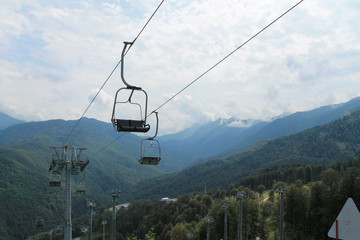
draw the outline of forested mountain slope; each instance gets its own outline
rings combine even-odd
[[[6,240],[19,239],[25,239],[26,236],[35,231],[34,226],[35,217],[41,215],[49,226],[62,223],[64,198],[64,186],[60,188],[49,188],[49,168],[51,159],[54,152],[50,147],[57,147],[62,146],[76,121],[52,120],[50,121],[25,123],[12,126],[0,131],[0,211],[1,215],[0,228],[0,236],[8,236]],[[115,142],[113,142],[119,135],[110,124],[91,119],[83,118],[68,142],[77,147],[83,147],[88,148],[82,154],[86,155],[90,161],[83,174],[73,177],[73,183],[74,193],[81,180],[86,186],[87,193],[82,196],[74,194],[73,205],[75,217],[86,212],[83,202],[87,198],[93,199],[100,205],[111,201],[111,190],[117,188],[122,190],[123,199],[131,195],[129,190],[138,182],[164,173],[176,169],[176,163],[169,161],[164,161],[158,166],[143,166],[138,163],[141,137],[131,134],[125,134]]]
[[[231,183],[237,182],[245,177],[255,173],[262,169],[278,165],[289,164],[331,164],[336,161],[340,161],[355,157],[360,156],[360,112],[355,112],[325,125],[312,128],[296,134],[260,143],[248,150],[222,159],[214,159],[194,166],[181,171],[177,173],[159,177],[150,181],[142,182],[137,185],[137,194],[138,198],[142,198],[168,196],[175,196],[186,193],[203,191],[206,183],[207,189],[212,189],[226,186]]]

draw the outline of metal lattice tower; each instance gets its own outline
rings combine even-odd
[[[65,211],[65,223],[64,240],[72,240],[72,233],[71,210],[71,175],[77,175],[84,170],[90,160],[83,160],[80,158],[82,151],[87,148],[77,148],[73,146],[69,145],[68,146],[58,147],[52,147],[55,152],[53,155],[51,163],[49,170],[50,174],[50,183],[49,181],[51,187],[61,187],[61,178],[62,172],[65,167],[65,190],[66,194]]]

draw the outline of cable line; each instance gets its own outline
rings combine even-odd
[[[101,152],[107,148],[115,142],[120,138],[124,136],[124,135],[128,133],[126,132],[124,132],[124,133],[115,138],[115,139],[103,147],[94,154],[89,157],[90,159],[93,158]]]
[[[245,45],[256,37],[276,22],[296,7],[302,2],[305,0],[301,0],[278,17],[263,28],[251,37],[238,47],[219,61],[195,79],[166,101],[153,111],[149,114],[151,115],[154,112],[156,112],[165,105],[172,100],[181,93],[197,81],[216,67]]]
[[[151,112],[148,116],[156,112],[165,105],[172,100],[181,93],[197,81],[209,72],[216,67],[241,48],[256,37],[261,33],[280,19],[304,1],[305,0],[301,0],[278,17],[263,28],[251,37],[238,47],[212,66],[198,77],[194,80],[188,84],[174,95],[162,104],[157,108]],[[110,143],[108,144],[93,155],[94,156],[95,156],[102,151],[111,145],[115,142],[120,138],[126,134],[124,133],[116,138]]]
[[[93,98],[85,110],[72,129],[68,135],[63,143],[64,146],[67,141],[68,141],[70,137],[73,133],[78,125],[89,109],[97,97],[109,80],[113,74],[120,64],[121,62],[121,60],[120,59],[111,72]],[[130,50],[132,46],[140,36],[147,26],[154,16],[161,6],[165,0],[162,0],[150,17],[133,41],[133,44],[129,47],[125,53],[125,56],[129,50]]]

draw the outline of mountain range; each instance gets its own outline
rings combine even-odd
[[[360,111],[356,111],[324,125],[318,126],[290,135],[281,137],[271,140],[264,140],[256,144],[244,151],[222,158],[217,158],[206,161],[174,173],[160,176],[149,181],[139,183],[134,189],[136,189],[136,198],[145,198],[158,197],[166,195],[171,197],[193,192],[200,192],[204,191],[205,187],[209,189],[217,189],[226,187],[230,184],[238,183],[242,179],[256,173],[262,169],[289,164],[301,164],[306,165],[323,164],[328,166],[338,161],[342,161],[352,159],[360,156]]]
[[[322,107],[311,111],[296,113],[267,122],[249,120],[219,119],[213,122],[197,125],[176,134],[159,137],[162,148],[163,158],[158,166],[143,166],[138,164],[141,137],[133,134],[120,134],[114,131],[112,125],[94,119],[82,118],[80,122],[76,121],[53,120],[26,123],[7,116],[0,118],[0,126],[5,126],[0,131],[0,211],[2,215],[0,222],[0,236],[9,236],[5,239],[25,239],[25,234],[34,233],[33,223],[36,216],[41,215],[47,222],[48,226],[53,226],[61,222],[63,202],[63,188],[51,189],[48,185],[48,170],[52,154],[51,146],[62,146],[68,142],[77,147],[85,147],[90,163],[83,175],[74,178],[74,189],[80,180],[86,183],[87,196],[74,196],[75,214],[85,213],[86,209],[80,207],[83,203],[85,197],[94,199],[100,205],[111,205],[111,190],[117,188],[122,190],[121,201],[130,201],[136,199],[175,197],[180,194],[203,191],[205,186],[209,189],[216,189],[238,181],[247,176],[267,167],[291,163],[314,164],[322,163],[329,164],[337,160],[345,160],[359,155],[360,113],[360,97],[346,103]],[[77,127],[70,137],[69,134],[77,122]],[[21,226],[14,227],[18,222],[22,222]]]
[[[220,119],[209,123],[199,124],[175,134],[159,137],[162,146],[171,150],[177,150],[178,152],[187,153],[188,164],[192,164],[214,157],[223,157],[231,155],[244,150],[256,143],[265,139],[274,139],[283,136],[285,136],[299,132],[309,128],[322,125],[353,112],[360,110],[360,98],[355,98],[345,103],[325,106],[313,110],[302,112],[297,112],[286,116],[280,117],[268,122],[252,120],[239,120],[234,118],[226,119]]]

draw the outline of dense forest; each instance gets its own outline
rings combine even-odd
[[[279,235],[280,207],[280,195],[277,190],[284,189],[284,238],[290,240],[307,239],[311,240],[328,239],[327,233],[348,197],[352,197],[356,204],[360,203],[360,158],[344,162],[337,162],[329,168],[319,165],[290,165],[266,169],[257,174],[247,178],[238,183],[232,184],[226,189],[219,189],[205,194],[183,195],[175,199],[167,199],[167,201],[133,201],[127,210],[120,210],[117,215],[117,240],[167,240],[206,239],[208,226],[211,240],[222,239],[224,235],[224,218],[225,214],[224,205],[228,205],[227,214],[227,233],[228,239],[236,239],[238,233],[239,203],[238,193],[242,193],[246,197],[242,200],[243,212],[243,226],[242,231],[244,240],[257,239],[278,239]],[[111,213],[108,207],[99,208],[93,223],[94,228],[93,239],[102,239],[102,221],[107,221],[108,225],[105,227],[106,238],[110,237]],[[81,224],[74,226],[74,235],[87,239],[87,235],[80,232]],[[48,239],[48,233],[43,233],[28,239]],[[88,224],[86,215],[81,220],[83,225]],[[211,224],[206,221],[209,216],[214,220]]]

